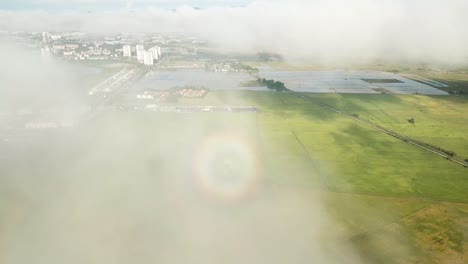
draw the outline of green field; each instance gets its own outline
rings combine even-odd
[[[253,105],[259,108],[257,119],[265,160],[266,180],[273,186],[303,193],[320,193],[328,211],[338,221],[336,228],[343,239],[351,241],[364,259],[374,263],[465,263],[468,255],[468,169],[382,133],[322,107],[285,93],[236,92],[213,92],[203,99],[182,101],[183,104],[234,105]],[[350,114],[356,115],[386,128],[445,149],[453,150],[459,157],[468,158],[468,99],[460,97],[401,96],[391,95],[322,95],[308,94],[313,98]],[[413,125],[407,121],[412,117],[416,121]]]
[[[15,144],[5,151],[0,188],[0,244],[6,250],[0,256],[1,263],[14,257],[17,262],[26,262],[33,256],[45,263],[51,255],[60,262],[67,262],[69,256],[80,255],[80,262],[97,263],[96,259],[118,263],[131,263],[137,260],[157,260],[167,263],[307,263],[311,260],[322,260],[326,263],[435,263],[464,264],[468,258],[468,169],[392,137],[347,117],[288,93],[233,91],[216,91],[198,99],[179,99],[181,105],[255,106],[259,113],[163,113],[148,111],[107,111],[75,130],[38,134],[39,139],[19,148]],[[459,157],[468,157],[467,119],[468,101],[462,97],[397,96],[393,95],[326,95],[306,94],[311,98],[389,129],[456,152]],[[229,182],[231,172],[253,171],[253,179],[228,198],[216,180],[219,172]],[[64,248],[68,254],[55,254]],[[406,120],[411,117],[415,119],[414,125]]]

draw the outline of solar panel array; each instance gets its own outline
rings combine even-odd
[[[400,94],[415,94],[438,95],[448,95],[446,92],[432,87],[423,83],[417,82],[396,74],[384,72],[372,71],[278,71],[267,70],[259,72],[259,77],[267,79],[271,79],[285,83],[286,87],[294,91],[301,92],[324,93],[349,93],[372,94],[379,93],[383,90],[393,93]],[[379,83],[372,83],[365,80],[379,80]],[[401,82],[395,82],[396,79]]]
[[[271,80],[280,81],[285,83],[286,87],[296,92],[362,94],[376,94],[385,91],[390,93],[405,94],[448,95],[446,92],[435,88],[427,84],[429,80],[425,83],[412,80],[397,74],[373,71],[289,71],[263,70],[259,72],[259,77]],[[251,76],[244,72],[209,72],[201,70],[187,70],[183,71],[162,71],[152,72],[137,83],[137,88],[143,90],[166,90],[177,87],[201,87],[213,90],[245,90],[270,91],[265,87],[242,87],[241,84],[252,80]]]

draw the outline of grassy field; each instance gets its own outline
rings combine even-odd
[[[17,256],[29,256],[27,252],[42,252],[43,238],[58,227],[57,240],[65,233],[70,248],[80,248],[84,242],[100,252],[128,252],[127,261],[144,255],[151,259],[159,259],[167,253],[172,258],[188,258],[175,263],[186,263],[193,256],[205,260],[198,252],[206,252],[220,263],[249,263],[248,254],[238,254],[238,250],[266,258],[262,263],[302,263],[316,253],[317,245],[336,250],[331,255],[349,256],[336,249],[337,240],[352,248],[362,261],[352,263],[447,263],[464,264],[468,258],[468,169],[377,131],[354,120],[287,93],[235,91],[215,91],[200,99],[180,99],[179,104],[190,105],[255,106],[259,113],[161,113],[133,111],[106,112],[73,133],[43,135],[47,140],[26,146],[28,150],[3,149],[5,162],[0,167],[3,176],[0,188],[0,214],[5,216],[2,220],[0,245],[24,248]],[[462,97],[445,97],[378,95],[325,95],[307,94],[315,99],[346,112],[401,133],[456,152],[460,156],[467,156],[467,101]],[[230,163],[224,164],[217,159],[220,144],[209,139],[220,137],[226,142],[233,141],[242,148],[233,150],[251,157],[254,152],[255,179],[239,192],[240,202],[229,207],[215,199],[219,185],[207,183],[200,171],[220,163],[216,171],[235,170]],[[35,224],[39,214],[57,216],[56,220]],[[407,118],[415,118],[415,124],[408,123]],[[50,252],[54,257],[57,248],[53,247]],[[239,255],[247,258],[239,262]]]
[[[462,113],[466,112],[468,101],[463,97],[398,96],[394,95],[311,95],[311,96],[331,106],[338,108],[396,132],[406,135],[435,146],[454,151],[457,155],[463,159],[468,158],[468,136],[466,132],[468,129],[468,117]],[[416,121],[413,124],[407,121],[412,118]]]
[[[319,106],[286,93],[234,92],[215,92],[202,99],[181,101],[182,104],[241,105],[252,105],[259,108],[257,120],[265,161],[266,178],[269,184],[278,188],[284,188],[306,193],[323,193],[323,199],[327,209],[339,223],[336,227],[343,239],[351,241],[364,259],[374,263],[466,263],[468,251],[468,208],[468,170],[429,153],[365,126]],[[455,151],[458,156],[468,158],[468,118],[465,114],[468,110],[468,101],[462,97],[401,96],[389,95],[314,95],[310,96],[334,107],[392,130],[440,147]],[[415,118],[415,124],[408,123],[408,118]]]

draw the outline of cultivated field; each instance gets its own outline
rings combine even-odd
[[[0,214],[4,215],[1,243],[10,253],[20,246],[25,252],[14,256],[21,262],[25,262],[33,251],[53,256],[62,245],[43,246],[44,237],[56,242],[66,235],[68,252],[73,253],[84,244],[90,245],[90,253],[81,255],[83,261],[92,260],[95,256],[114,257],[117,252],[125,252],[119,259],[120,263],[151,259],[171,263],[203,262],[232,263],[310,263],[310,259],[334,259],[330,263],[466,263],[468,256],[468,169],[373,129],[347,117],[288,93],[244,91],[212,91],[202,98],[179,98],[179,104],[197,106],[254,106],[258,113],[171,112],[167,113],[126,109],[105,112],[76,130],[61,133],[44,132],[43,139],[19,147],[5,142],[2,150]],[[461,97],[431,97],[425,96],[305,94],[311,98],[387,128],[453,151],[460,156],[466,156],[467,102]],[[38,215],[54,215],[53,220],[36,222]],[[61,262],[66,261],[66,254],[57,256]],[[0,262],[12,256],[0,254]]]
[[[287,93],[229,92],[214,92],[198,102],[186,101],[191,104],[209,104],[252,105],[259,108],[258,125],[265,162],[265,180],[272,188],[285,189],[311,196],[320,193],[327,210],[337,220],[336,229],[341,238],[352,242],[366,260],[376,263],[465,263],[468,256],[467,230],[468,226],[468,169],[365,126],[355,121]],[[459,156],[468,157],[468,120],[465,114],[468,110],[467,100],[460,97],[403,96],[389,95],[327,95],[307,94],[311,97],[336,108],[389,129],[445,149],[452,150]],[[416,119],[414,124],[407,122],[411,118]]]

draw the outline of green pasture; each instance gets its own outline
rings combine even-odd
[[[303,193],[322,193],[327,210],[338,220],[336,228],[344,239],[349,239],[367,261],[374,263],[442,263],[446,257],[455,263],[467,253],[466,232],[468,221],[465,209],[457,209],[468,202],[468,169],[453,163],[324,108],[287,93],[245,92],[211,92],[204,99],[182,100],[181,104],[236,105],[250,105],[258,108],[257,127],[264,157],[265,177],[268,184],[277,188],[291,189]],[[468,101],[460,97],[445,97],[378,95],[327,95],[307,94],[311,98],[389,129],[442,148],[454,151],[461,157],[468,157]],[[434,218],[446,217],[446,221],[433,221],[425,216],[424,212],[432,207],[443,208],[432,213]],[[416,222],[410,222],[414,217],[432,228],[434,240],[427,239],[427,230]],[[453,218],[447,218],[444,211],[450,211]],[[415,118],[415,124],[408,123],[408,118]],[[437,245],[438,251],[430,250]]]

